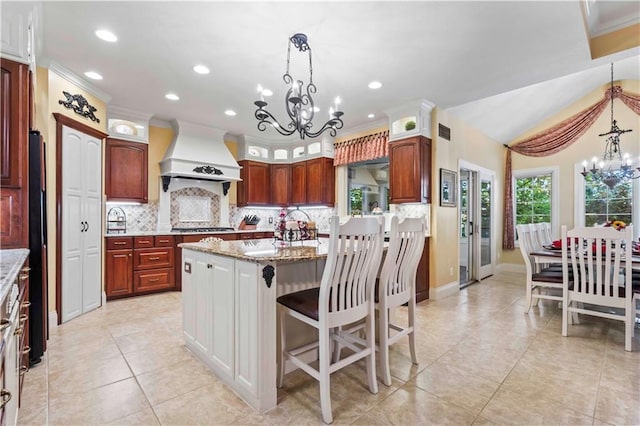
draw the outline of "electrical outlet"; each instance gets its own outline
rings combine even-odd
[[[273,224],[273,217],[269,217],[268,219],[268,223],[271,224]]]

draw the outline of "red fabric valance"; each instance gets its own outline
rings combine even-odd
[[[336,143],[334,143],[334,166],[357,162],[371,160],[388,156],[388,143],[389,133],[388,130]]]

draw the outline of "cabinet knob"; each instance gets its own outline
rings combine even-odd
[[[12,396],[10,391],[6,389],[2,389],[1,391],[0,389],[0,409],[4,408],[6,404],[10,401]]]
[[[132,255],[133,254],[129,253],[129,257],[132,257]]]

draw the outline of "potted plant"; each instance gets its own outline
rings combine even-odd
[[[409,131],[415,129],[416,127],[416,122],[412,120],[411,120],[405,123],[405,131]]]

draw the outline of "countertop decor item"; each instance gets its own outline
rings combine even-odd
[[[122,234],[126,233],[126,215],[122,208],[118,207],[112,207],[107,214],[107,234]]]
[[[289,87],[285,97],[285,103],[290,122],[283,125],[265,108],[268,104],[263,100],[267,92],[259,84],[258,89],[261,99],[253,103],[258,107],[255,112],[255,116],[258,121],[258,129],[263,132],[268,128],[272,128],[282,135],[289,136],[297,132],[301,139],[317,137],[327,130],[335,138],[337,130],[343,128],[343,122],[341,118],[344,112],[337,110],[341,99],[336,96],[334,108],[329,109],[329,120],[320,126],[314,126],[312,122],[316,111],[312,95],[316,93],[317,89],[312,79],[313,75],[311,49],[307,41],[307,36],[301,33],[297,33],[290,37],[288,47],[286,72],[283,76],[283,80]],[[305,88],[303,80],[295,80],[289,73],[291,50],[291,44],[301,52],[308,52],[309,64],[309,83]],[[313,132],[314,128],[319,130]]]
[[[414,121],[408,121],[405,125],[405,130],[408,131],[412,130],[416,128],[416,122]]]
[[[627,133],[632,131],[632,129],[623,130],[619,128],[613,114],[614,89],[613,78],[613,63],[611,63],[611,97],[610,101],[611,109],[611,128],[608,132],[598,135],[601,137],[606,137],[605,151],[600,161],[595,157],[591,160],[592,164],[591,168],[587,169],[588,162],[583,160],[583,170],[581,173],[587,181],[600,181],[612,189],[621,182],[640,178],[640,165],[634,169],[633,163],[629,154],[622,151],[619,138],[622,134]],[[615,89],[621,90],[619,86]]]

